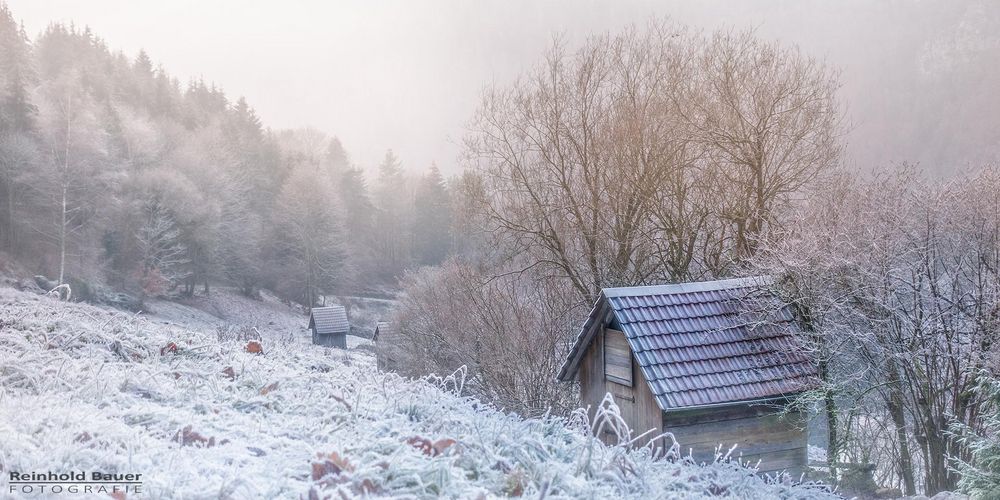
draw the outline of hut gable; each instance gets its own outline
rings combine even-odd
[[[383,335],[383,337],[391,336],[392,335],[390,323],[382,321],[376,323],[372,339],[374,341],[378,341],[380,335]]]
[[[817,369],[810,357],[796,346],[795,334],[800,330],[791,310],[765,289],[762,278],[748,278],[684,284],[604,289],[577,338],[559,374],[559,380],[569,381],[575,378],[581,360],[596,335],[609,326],[621,331],[659,407],[664,411],[714,406],[746,401],[761,400],[800,392],[814,386]]]
[[[394,325],[388,322],[377,322],[372,340],[375,342],[376,363],[379,370],[386,371],[396,371],[399,367],[399,361],[402,357],[399,335]]]

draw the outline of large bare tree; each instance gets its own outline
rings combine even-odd
[[[991,366],[989,360],[998,354],[997,333],[1000,304],[1000,175],[990,168],[971,176],[942,182],[923,177],[910,167],[878,175],[872,180],[846,180],[817,195],[774,237],[765,241],[758,256],[762,271],[781,276],[783,288],[796,303],[810,325],[827,383],[827,407],[832,434],[831,460],[867,461],[879,464],[879,480],[900,486],[910,495],[921,489],[930,494],[955,487],[957,476],[949,467],[948,457],[967,458],[968,450],[947,431],[954,421],[977,429],[985,396],[975,390],[977,374]]]
[[[573,293],[557,279],[527,281],[512,275],[497,278],[470,264],[453,259],[438,267],[426,267],[408,273],[402,281],[404,293],[392,320],[395,326],[393,338],[379,338],[380,355],[390,355],[399,364],[393,368],[405,374],[449,373],[463,366],[467,368],[469,387],[485,400],[501,407],[527,415],[540,415],[552,410],[567,411],[573,408],[575,392],[572,386],[557,381],[553,375],[562,363],[567,347],[563,340],[576,326],[580,312]]]
[[[528,254],[527,267],[547,275],[565,278],[584,301],[593,300],[601,287],[676,280],[730,273],[734,265],[752,255],[754,236],[766,230],[778,207],[839,161],[840,112],[835,100],[837,76],[821,64],[780,46],[759,42],[751,32],[702,37],[665,22],[653,22],[646,28],[592,38],[572,54],[557,40],[542,63],[512,85],[488,90],[474,121],[466,150],[485,180],[484,210],[493,229],[515,254]]]
[[[746,258],[754,254],[754,242],[773,220],[777,209],[814,180],[835,170],[841,158],[842,113],[837,103],[838,75],[822,63],[803,55],[797,49],[759,40],[752,31],[732,32],[715,33],[699,52],[697,78],[685,80],[687,97],[678,108],[692,128],[692,138],[703,146],[706,164],[720,175],[715,183],[718,218],[731,224],[736,258]]]

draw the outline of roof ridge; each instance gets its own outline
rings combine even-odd
[[[773,282],[773,278],[766,276],[748,277],[696,282],[625,287],[611,287],[602,289],[602,294],[606,297],[622,297],[644,295],[668,295],[742,288],[767,285]]]
[[[345,306],[338,304],[332,304],[325,306],[313,307],[309,310],[312,312],[317,311],[321,311],[327,309],[341,309],[346,310]]]

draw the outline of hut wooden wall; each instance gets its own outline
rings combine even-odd
[[[653,429],[647,436],[651,438],[661,433],[662,413],[656,402],[647,382],[638,367],[638,362],[632,357],[632,387],[605,380],[604,363],[605,331],[601,329],[596,335],[588,350],[581,361],[579,369],[579,379],[581,386],[581,405],[589,406],[591,419],[606,393],[611,393],[620,409],[623,418],[635,435]],[[615,437],[611,435],[601,436],[607,442],[611,442]],[[649,441],[644,440],[638,445],[642,445]]]
[[[313,330],[312,338],[315,345],[327,346],[330,347],[347,348],[346,334],[318,334]]]
[[[717,445],[722,444],[724,452],[736,443],[737,447],[733,452],[733,457],[742,455],[741,461],[755,463],[760,460],[760,473],[769,473],[786,470],[796,477],[805,470],[807,463],[807,434],[804,418],[799,412],[790,412],[781,416],[773,406],[752,406],[744,404],[713,409],[705,409],[663,413],[663,427],[665,431],[673,433],[685,456],[690,448],[696,461],[712,461]]]

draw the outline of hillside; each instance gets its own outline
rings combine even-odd
[[[249,298],[230,287],[216,286],[208,296],[197,294],[192,297],[178,300],[150,299],[145,300],[146,317],[155,323],[178,326],[201,331],[211,331],[223,336],[240,331],[254,331],[266,340],[309,341],[306,330],[308,323],[308,313],[305,307],[297,304],[285,302],[268,290],[261,290],[257,299]],[[354,336],[348,336],[348,347],[371,345],[370,337],[376,321],[388,317],[391,301],[361,297],[331,297],[326,298],[328,302],[344,305],[347,309]]]
[[[371,354],[362,350],[335,351],[311,346],[300,337],[263,330],[263,354],[247,353],[238,327],[222,337],[204,321],[192,329],[178,322],[141,316],[0,288],[0,469],[7,471],[100,471],[143,474],[143,498],[272,498],[382,496],[483,498],[501,496],[553,497],[762,498],[836,498],[819,490],[762,480],[745,467],[730,463],[701,466],[683,461],[654,460],[647,449],[629,450],[621,446],[607,447],[591,437],[593,425],[578,415],[568,418],[523,419],[494,409],[462,394],[462,372],[449,377],[412,380],[377,371]],[[604,425],[614,425],[614,407],[605,412]],[[3,493],[9,492],[8,475],[0,477]]]

